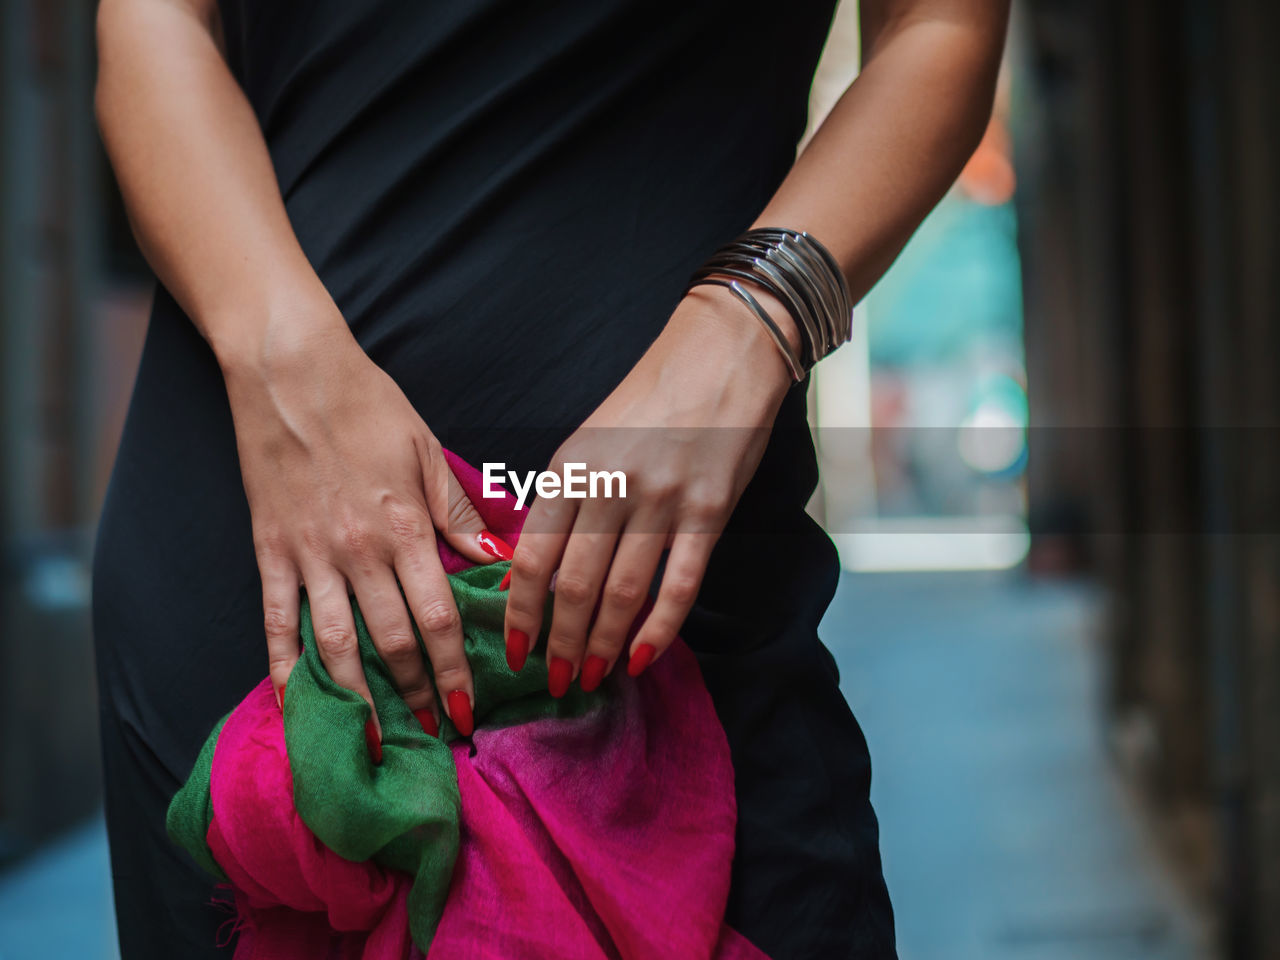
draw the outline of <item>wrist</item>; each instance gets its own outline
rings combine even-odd
[[[673,377],[688,391],[688,379],[692,374],[701,388],[700,393],[714,395],[716,403],[735,410],[734,417],[750,424],[770,422],[794,381],[778,346],[759,318],[729,290],[709,284],[692,287],[675,310],[659,342],[658,356],[666,358],[659,363],[660,377]]]
[[[701,284],[693,287],[687,292],[685,300],[698,303],[701,307],[699,321],[739,347],[742,361],[754,375],[780,387],[782,393],[795,383],[790,368],[773,336],[753,310],[726,287],[712,284]],[[799,353],[801,338],[794,319],[783,302],[762,286],[746,281],[739,281],[743,287],[769,315],[794,353]]]
[[[314,365],[318,355],[332,353],[335,347],[355,342],[336,304],[327,295],[298,297],[273,306],[250,311],[240,311],[221,320],[205,324],[206,336],[226,379],[270,381],[301,367]]]

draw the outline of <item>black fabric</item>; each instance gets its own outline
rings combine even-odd
[[[228,57],[262,124],[294,227],[307,254],[368,354],[392,375],[443,442],[473,463],[501,459],[514,469],[536,469],[622,378],[662,328],[694,267],[752,222],[788,170],[805,123],[809,83],[832,15],[832,0],[800,0],[783,8],[756,2],[423,2],[419,0],[223,0]],[[163,288],[157,294],[139,374],[96,545],[94,606],[112,859],[123,960],[219,957],[217,930],[229,917],[207,880],[163,835],[164,807],[187,773],[209,729],[265,672],[261,598],[226,394],[210,350]],[[815,634],[839,570],[833,547],[803,509],[817,479],[801,387],[789,394],[764,460],[713,556],[700,600],[682,633],[697,652],[732,746],[738,779],[741,830],[728,921],[775,958],[893,957],[892,914],[881,876],[865,742],[839,691],[833,662]]]

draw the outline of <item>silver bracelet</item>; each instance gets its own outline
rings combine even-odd
[[[846,280],[834,257],[822,244],[806,232],[782,228],[754,228],[721,247],[692,276],[686,290],[705,282],[730,288],[766,324],[783,354],[795,380],[801,380],[814,364],[851,338],[853,302]],[[799,357],[766,311],[737,281],[755,284],[768,291],[786,306],[796,325],[802,343]]]

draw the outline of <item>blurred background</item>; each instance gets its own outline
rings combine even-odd
[[[845,575],[822,630],[871,745],[886,876],[894,898],[903,960],[1177,958],[1280,959],[1280,544],[1271,507],[1280,484],[1277,282],[1280,255],[1279,6],[1266,0],[1020,0],[989,132],[959,181],[858,312],[854,342],[822,366],[813,386],[813,422],[824,474],[812,507],[839,545]],[[94,526],[124,414],[151,294],[92,125],[92,0],[0,0],[0,960],[116,957],[98,777],[87,571]],[[814,123],[857,71],[856,4],[842,3],[813,89]]]

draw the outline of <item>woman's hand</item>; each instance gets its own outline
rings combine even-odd
[[[319,654],[334,681],[372,702],[361,664],[349,593],[354,592],[377,650],[391,671],[401,695],[430,734],[435,732],[437,715],[431,678],[414,634],[409,612],[420,628],[438,689],[445,695],[447,713],[463,735],[471,733],[473,692],[459,616],[437,552],[436,530],[461,554],[481,564],[510,556],[510,548],[484,531],[483,523],[452,477],[438,442],[393,380],[366,356],[331,303],[270,326],[250,357],[223,361],[263,588],[266,633],[272,681],[279,697],[299,654],[299,584],[307,589]],[[375,717],[368,733],[372,754],[380,757],[380,728]]]
[[[626,478],[626,499],[537,499],[531,510],[515,552],[506,617],[507,658],[513,669],[520,670],[539,631],[552,574],[556,573],[553,617],[547,652],[551,694],[561,696],[580,672],[582,689],[594,690],[619,659],[633,623],[644,604],[664,550],[670,550],[654,605],[630,645],[629,673],[636,676],[671,644],[696,598],[710,553],[741,493],[758,466],[778,410],[791,381],[781,356],[762,324],[727,289],[699,285],[684,298],[661,335],[624,380],[558,451],[550,468],[562,474],[564,463],[585,463],[587,471],[622,471]],[[781,326],[795,335],[784,308],[761,291],[752,291]]]

